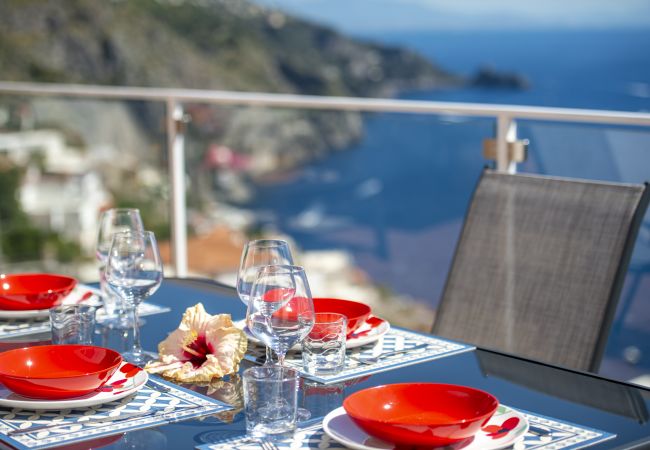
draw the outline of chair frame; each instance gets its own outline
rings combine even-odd
[[[633,215],[610,290],[608,297],[600,332],[587,371],[592,372],[597,372],[605,352],[609,335],[625,280],[630,260],[632,255],[639,229],[641,225],[650,200],[650,185],[648,181],[643,183],[644,188]],[[463,225],[456,245],[448,274],[442,292],[441,299],[444,299],[448,291],[452,271],[457,262],[457,258],[463,235],[466,231],[468,219],[479,187],[486,173],[492,173],[504,176],[510,175],[486,167],[481,174],[470,199],[463,221]],[[595,180],[584,180],[533,174],[517,174],[513,176],[529,176],[537,178],[555,179],[569,181],[586,181],[592,183],[600,183]],[[440,314],[436,314],[431,331],[435,335]],[[438,308],[438,312],[443,311],[445,307],[445,302],[441,301]],[[490,350],[502,351],[497,348]]]

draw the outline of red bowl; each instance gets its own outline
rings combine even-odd
[[[26,397],[41,399],[63,399],[81,396],[94,391],[105,384],[122,363],[122,358],[119,353],[107,348],[85,345],[44,345],[11,350],[0,353],[0,380],[9,390]]]
[[[368,305],[358,302],[347,300],[331,298],[313,298],[315,313],[338,313],[346,316],[348,320],[347,325],[347,336],[351,334],[363,324],[367,320],[371,313],[371,309]]]
[[[398,445],[427,446],[444,446],[470,438],[486,424],[498,407],[498,400],[489,393],[468,387],[448,384],[426,383],[405,383],[379,386],[359,391],[347,397],[342,405],[353,421],[370,435]]]
[[[57,304],[67,295],[73,290],[77,283],[76,279],[67,276],[51,274],[0,274],[0,309],[9,310],[32,310],[47,309]]]

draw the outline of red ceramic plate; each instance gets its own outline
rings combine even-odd
[[[44,345],[11,350],[0,353],[0,381],[10,390],[25,397],[48,400],[73,398],[87,394],[94,391],[103,385],[119,367],[122,361],[120,354],[108,348],[84,345]]]
[[[59,303],[67,295],[73,290],[77,283],[75,279],[67,276],[51,274],[0,274],[0,309],[7,310],[36,310],[47,309]]]
[[[487,423],[498,407],[498,400],[490,394],[470,387],[446,384],[428,383],[402,383],[375,387],[356,392],[345,399],[343,406],[346,412],[358,426],[372,436],[399,445],[426,446],[443,446],[452,444],[473,436]]]
[[[331,298],[314,298],[314,309],[316,313],[338,313],[346,316],[348,320],[347,327],[347,334],[349,336],[366,321],[366,319],[370,316],[371,310],[370,306],[359,302],[347,300]]]

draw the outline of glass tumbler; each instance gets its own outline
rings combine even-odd
[[[347,322],[347,317],[341,314],[333,313],[316,313],[313,328],[302,342],[302,357],[303,369],[308,373],[314,375],[329,375],[338,373],[345,367]]]
[[[90,305],[61,305],[50,309],[49,313],[52,337],[52,344],[75,344],[92,345],[92,340],[94,331],[96,308]]]
[[[246,427],[248,434],[257,437],[282,439],[292,436],[296,426],[297,396],[299,377],[296,370],[280,366],[262,366],[248,368],[243,375]]]

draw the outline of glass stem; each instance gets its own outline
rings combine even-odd
[[[265,361],[264,365],[268,366],[273,364],[273,354],[272,349],[268,346],[265,347],[266,352],[265,357]]]
[[[133,330],[133,336],[132,353],[140,355],[142,351],[140,340],[139,317],[138,307],[138,303],[135,303],[132,308]]]

